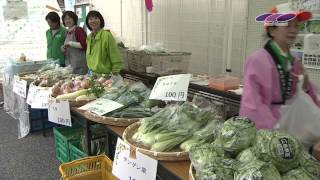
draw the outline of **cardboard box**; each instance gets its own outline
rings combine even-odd
[[[133,71],[143,73],[147,73],[147,68],[149,72],[161,75],[177,74],[182,73],[187,73],[188,71],[190,61],[191,57],[191,53],[183,52],[158,53],[153,53],[149,54],[144,52],[145,51],[130,51],[129,49],[128,54],[128,61],[129,69]],[[149,68],[152,67],[151,69]]]
[[[169,52],[171,53],[164,54],[160,54],[151,57],[152,67],[152,71],[156,74],[162,75],[177,74],[187,73],[188,71],[190,61],[191,57],[191,53],[181,52]]]

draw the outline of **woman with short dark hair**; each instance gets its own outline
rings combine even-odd
[[[110,31],[103,29],[105,24],[104,20],[101,14],[97,11],[90,11],[86,18],[86,24],[89,29],[92,33],[87,37],[87,50],[86,52],[87,64],[90,70],[94,73],[114,74],[118,74],[121,69],[122,69],[123,63],[118,47],[115,40]]]
[[[46,16],[45,18],[50,28],[50,29],[46,31],[47,45],[47,58],[49,59],[58,60],[60,65],[63,66],[64,66],[65,62],[64,61],[64,54],[61,50],[60,47],[64,44],[65,38],[65,28],[61,27],[60,24],[60,19],[59,15],[55,12],[49,12]]]
[[[87,36],[86,33],[81,27],[77,26],[78,17],[74,12],[70,11],[67,11],[63,13],[62,19],[64,26],[68,28],[66,34],[66,38],[64,43],[65,44],[61,46],[61,50],[66,53],[65,54],[65,64],[66,66],[70,66],[75,74],[86,74],[88,71],[88,69],[86,61],[86,56],[85,54],[87,45],[86,44],[86,40]]]

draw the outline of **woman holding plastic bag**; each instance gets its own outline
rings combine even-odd
[[[294,11],[289,8],[289,4],[285,3],[274,7],[270,13],[263,14],[257,17],[256,21],[264,23],[265,29],[268,37],[270,38],[263,48],[260,49],[248,57],[245,65],[244,88],[244,92],[241,100],[240,115],[247,117],[255,121],[257,128],[262,129],[270,129],[279,127],[287,130],[290,132],[292,128],[288,128],[289,126],[283,124],[291,124],[290,126],[295,126],[296,120],[289,121],[283,120],[287,123],[281,123],[282,119],[289,116],[285,114],[290,112],[294,116],[293,111],[289,110],[293,101],[299,93],[298,82],[303,83],[301,86],[301,93],[307,93],[307,96],[312,103],[308,103],[315,110],[320,111],[320,102],[318,98],[315,86],[311,84],[301,62],[295,58],[290,53],[290,47],[294,42],[297,36],[299,23],[309,20],[313,15],[307,11]],[[300,122],[312,123],[319,126],[320,121],[319,116],[309,117],[307,121],[303,116],[299,121],[299,126],[304,124]],[[309,111],[310,106],[302,107],[298,114],[302,115]],[[291,132],[303,141],[309,141],[295,132]],[[304,74],[304,82],[299,81],[298,76]],[[298,127],[302,129],[303,127]]]

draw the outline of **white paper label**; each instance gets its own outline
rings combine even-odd
[[[47,109],[48,107],[48,99],[50,98],[51,94],[51,88],[47,89],[43,89],[36,87],[38,88],[35,88],[34,92],[34,96],[32,100],[31,107],[31,108],[40,109]]]
[[[20,79],[19,76],[14,76],[13,87],[13,92],[24,98],[26,98],[27,85],[27,81],[23,80]]]
[[[79,108],[79,109],[84,110],[90,111],[96,114],[101,116],[117,109],[123,107],[123,105],[111,100],[103,98],[100,98],[87,104]]]
[[[179,75],[174,75],[159,77],[156,82],[151,92],[149,99],[156,99],[166,101],[185,101],[187,100],[187,96],[188,88],[191,76],[191,74],[177,74]]]
[[[35,97],[35,89],[33,84],[30,84],[28,91],[27,98],[26,103],[27,101],[27,104],[31,105],[32,103],[32,101]]]
[[[118,137],[117,144],[114,159],[112,173],[118,178],[122,180],[154,180],[156,179],[157,167],[158,161],[149,157],[149,156],[143,154],[138,151],[136,151],[136,157],[131,159],[130,154],[130,146],[124,142],[119,138]]]
[[[68,101],[61,101],[49,100],[48,109],[48,120],[51,122],[63,125],[70,126],[70,127],[72,126],[70,110],[70,106]]]

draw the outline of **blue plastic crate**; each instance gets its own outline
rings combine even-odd
[[[44,128],[47,129],[54,127],[60,126],[58,124],[54,123],[48,121],[48,110],[44,109],[31,109],[31,107],[29,113],[30,121],[30,132],[34,132],[43,130],[42,126],[42,122],[41,119],[44,119]]]

